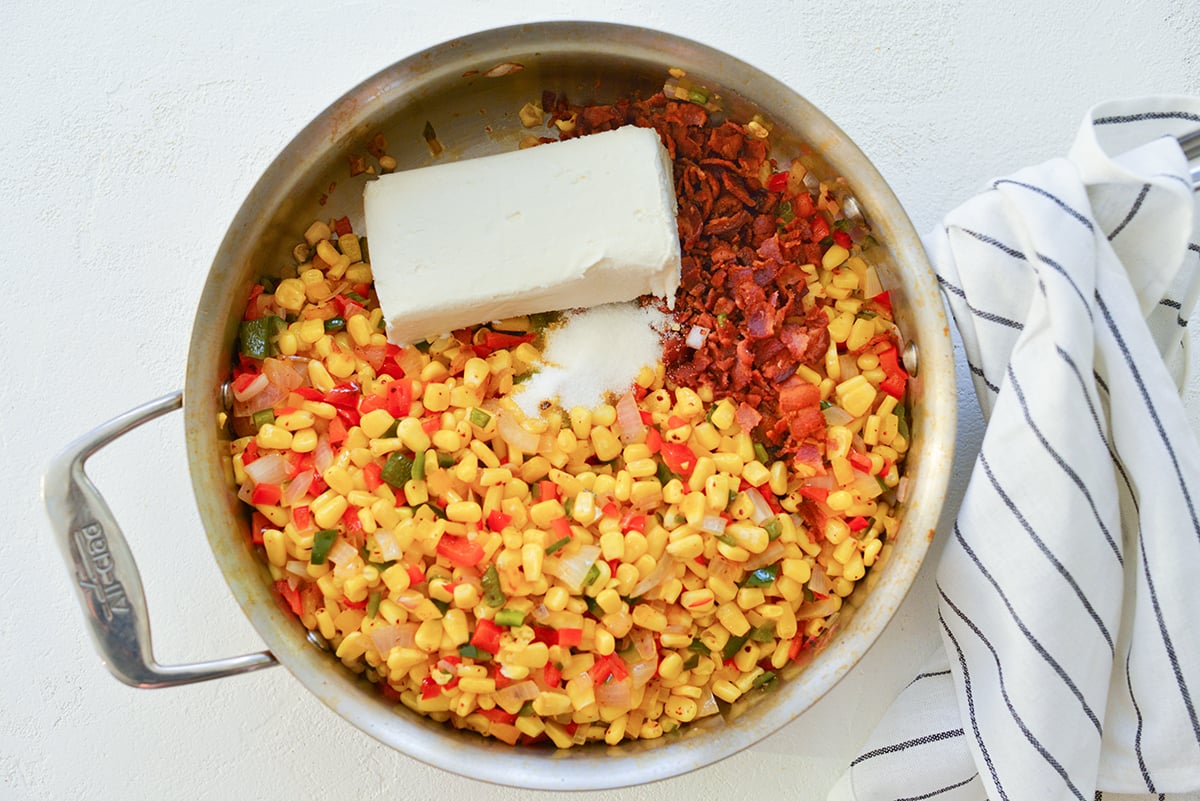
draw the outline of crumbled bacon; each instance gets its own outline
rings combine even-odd
[[[668,337],[663,354],[669,378],[681,385],[711,387],[716,398],[728,397],[738,404],[738,422],[769,446],[800,461],[823,436],[825,423],[816,388],[794,376],[799,365],[818,365],[829,347],[827,319],[819,307],[806,312],[801,301],[808,290],[800,264],[819,263],[823,248],[812,238],[816,210],[811,198],[801,193],[793,206],[794,219],[784,226],[779,219],[779,193],[766,191],[760,180],[767,157],[767,145],[732,120],[713,125],[706,110],[695,104],[670,100],[660,93],[641,101],[583,107],[572,106],[562,96],[543,96],[543,106],[555,120],[575,117],[577,125],[564,139],[630,124],[655,128],[673,158],[682,256],[682,276],[673,314],[681,332],[697,325],[712,331],[700,349],[687,348],[682,337]],[[823,231],[829,228],[823,219],[816,223]]]

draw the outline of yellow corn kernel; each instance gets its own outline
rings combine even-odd
[[[852,556],[856,553],[858,544],[856,540],[850,537],[847,537],[835,547],[832,555],[834,560],[840,563],[844,566],[848,563]]]
[[[632,610],[632,617],[635,624],[651,631],[661,632],[665,630],[668,624],[668,619],[664,613],[647,604],[639,604]]]
[[[713,693],[719,698],[729,703],[736,701],[743,693],[731,682],[727,680],[721,680],[714,683],[712,687]]]
[[[627,714],[623,714],[609,724],[604,736],[604,740],[606,744],[614,746],[621,742],[624,738],[629,717]],[[518,723],[521,719],[522,718],[518,718]]]
[[[730,428],[734,423],[736,411],[736,406],[728,399],[724,399],[718,403],[713,411],[710,422],[720,431],[724,431]]]
[[[344,495],[347,495],[355,489],[353,475],[345,468],[336,463],[326,469],[322,477],[327,485],[335,491]]]
[[[470,692],[478,695],[495,693],[495,679],[488,677],[466,677],[459,680],[459,688],[464,692]]]
[[[865,574],[865,563],[863,555],[854,550],[848,561],[844,561],[843,574],[842,578],[849,582],[854,582],[863,578]],[[853,540],[847,540],[849,543]]]
[[[705,545],[703,537],[698,533],[693,533],[667,545],[666,552],[677,559],[683,561],[692,560],[704,553]]]
[[[427,411],[436,412],[441,412],[449,408],[450,402],[450,392],[446,385],[440,382],[438,383],[430,383],[426,385],[422,400],[424,406]]]
[[[748,611],[765,604],[765,597],[762,589],[753,587],[744,587],[739,590],[735,600],[738,607],[744,610]],[[765,614],[760,609],[760,614]]]
[[[386,409],[375,409],[362,416],[359,424],[363,431],[369,438],[374,439],[382,437],[396,420]]]
[[[478,503],[471,501],[458,501],[447,504],[445,511],[447,519],[456,522],[472,523],[482,520],[482,510]]]
[[[610,461],[620,455],[622,448],[619,440],[608,428],[601,425],[595,425],[590,429],[589,436],[596,458],[600,461]]]
[[[737,546],[751,553],[757,554],[765,551],[770,541],[769,535],[765,529],[745,522],[736,521],[727,525],[725,533],[734,539]]]
[[[866,346],[875,334],[875,327],[873,319],[856,319],[845,342],[847,350],[852,352],[857,351]]]
[[[846,342],[852,330],[855,320],[854,316],[848,313],[843,312],[834,317],[829,323],[828,328],[832,342],[841,343]]]
[[[544,556],[544,547],[537,543],[525,543],[522,547],[522,566],[526,580],[536,583],[542,576],[542,572]]]
[[[535,642],[516,649],[509,657],[506,663],[535,669],[544,667],[549,660],[549,648],[545,643]]]
[[[304,283],[296,278],[289,278],[281,281],[277,287],[274,295],[276,303],[282,308],[292,311],[299,311],[303,306],[306,299],[304,292]]]
[[[850,532],[847,524],[844,520],[837,518],[828,518],[824,524],[823,531],[826,540],[832,545],[837,546],[849,537]]]
[[[307,371],[310,382],[314,388],[322,392],[328,392],[333,389],[335,383],[323,363],[317,359],[313,359],[308,362]]]
[[[822,267],[827,270],[832,270],[842,264],[849,256],[849,251],[840,245],[834,244],[822,255]],[[841,274],[855,278],[855,286],[857,285],[857,276],[851,271],[846,271]],[[853,289],[854,286],[846,287]]]
[[[740,608],[734,603],[725,602],[716,609],[716,616],[719,622],[734,636],[741,636],[749,632],[751,626]]]
[[[269,560],[272,565],[282,568],[287,564],[288,557],[285,538],[283,532],[273,529],[267,529],[263,531],[263,542]]]
[[[864,566],[869,567],[873,565],[877,558],[882,548],[883,544],[882,540],[874,539],[865,545],[863,555],[863,560]]]
[[[700,456],[697,460],[691,476],[688,477],[688,486],[692,491],[697,492],[703,491],[709,478],[717,474],[717,467],[714,459],[710,456]]]
[[[550,718],[571,711],[572,707],[571,699],[566,693],[555,691],[543,691],[533,701],[533,709],[536,714],[544,718]],[[567,742],[573,744],[568,735]],[[549,725],[546,732],[550,731]]]
[[[683,661],[679,654],[675,652],[670,652],[661,660],[658,670],[659,676],[667,680],[673,680],[679,677],[683,671]]]
[[[743,468],[740,476],[747,481],[751,486],[759,487],[771,480],[771,473],[769,469],[759,461],[755,460],[747,463]]]
[[[714,604],[715,597],[713,591],[707,588],[692,590],[683,593],[680,598],[680,604],[689,612],[695,615],[704,614],[711,610]]]
[[[835,390],[839,403],[845,411],[855,417],[861,416],[868,412],[877,395],[876,389],[860,374],[838,384]]]
[[[850,508],[854,501],[853,495],[848,490],[835,490],[827,496],[826,503],[830,509],[839,512],[843,512]]]
[[[612,633],[603,628],[598,628],[595,633],[593,641],[593,646],[598,654],[602,656],[607,656],[615,651],[616,642]]]
[[[258,447],[285,450],[291,448],[293,436],[291,432],[268,422],[260,427],[255,438]]]
[[[318,443],[318,436],[315,430],[309,428],[296,432],[293,436],[291,449],[298,453],[309,453],[315,451]]]
[[[424,453],[432,444],[429,436],[422,427],[420,419],[415,417],[407,417],[400,420],[397,429],[397,436],[406,448],[416,453]]]

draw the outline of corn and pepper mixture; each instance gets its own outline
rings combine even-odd
[[[894,328],[881,304],[862,317],[828,306],[831,345],[825,373],[804,367],[798,375],[819,389],[828,425],[820,467],[774,459],[736,421],[734,404],[707,389],[666,386],[662,365],[641,370],[633,389],[613,404],[551,412],[526,420],[507,394],[539,362],[537,321],[524,318],[480,327],[404,350],[386,343],[361,244],[344,219],[311,225],[296,252],[297,276],[256,286],[247,305],[234,381],[232,464],[240,497],[254,508],[252,537],[261,544],[281,597],[308,630],[319,633],[344,664],[414,711],[512,743],[547,740],[561,749],[589,741],[658,737],[770,683],[780,669],[814,649],[898,525],[894,501],[907,440],[904,406],[878,386],[889,379],[879,364]],[[847,298],[848,277],[869,268],[859,257],[836,252],[824,265],[808,265],[811,296]],[[839,381],[841,367],[852,364],[857,374]]]

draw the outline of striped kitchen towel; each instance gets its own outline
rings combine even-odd
[[[938,616],[944,647],[897,699],[830,796],[830,801],[900,800],[1091,801],[1107,793],[1162,794],[1200,792],[1200,450],[1179,394],[1186,360],[1186,325],[1200,288],[1200,229],[1188,164],[1175,137],[1200,127],[1200,98],[1160,97],[1101,104],[1090,111],[1069,155],[991,182],[986,191],[954,210],[925,242],[958,328],[988,429],[937,571]]]

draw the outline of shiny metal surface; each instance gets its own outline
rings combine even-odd
[[[67,446],[54,460],[43,479],[42,494],[60,548],[73,570],[75,587],[92,639],[109,670],[122,682],[138,688],[168,687],[225,677],[278,664],[272,655],[265,652],[193,664],[161,665],[153,657],[149,620],[143,588],[134,558],[111,511],[83,469],[89,456],[135,427],[182,407],[182,394],[178,392],[150,402],[104,424]]]
[[[236,216],[214,260],[195,319],[188,358],[185,417],[190,468],[200,512],[213,552],[236,598],[277,659],[329,707],[368,734],[419,760],[476,779],[527,788],[586,789],[617,787],[663,779],[715,762],[754,743],[798,717],[850,670],[886,625],[912,582],[934,532],[949,477],[955,432],[955,379],[947,325],[937,287],[917,235],[892,192],[864,155],[831,121],[796,92],[741,61],[691,41],[645,29],[597,23],[554,22],[499,29],[454,40],[398,62],[355,87],[305,128],[270,165]],[[906,337],[921,350],[921,371],[911,384],[914,410],[904,519],[897,539],[887,546],[861,591],[848,598],[838,631],[806,666],[795,665],[759,703],[740,703],[717,716],[686,727],[678,737],[568,750],[516,749],[448,728],[391,705],[313,644],[270,589],[269,573],[251,550],[247,516],[237,500],[227,458],[227,438],[218,421],[244,299],[255,278],[289,265],[291,249],[311,219],[347,214],[361,228],[361,189],[368,176],[349,177],[346,157],[364,152],[372,136],[383,132],[401,169],[435,163],[421,133],[429,122],[445,149],[442,160],[510,150],[527,134],[516,112],[546,90],[565,92],[575,102],[595,102],[656,93],[673,66],[721,95],[725,114],[743,122],[758,112],[773,122],[773,153],[784,160],[804,149],[814,152],[820,177],[844,176],[888,255],[879,268]],[[82,472],[85,448],[52,469],[53,486]],[[502,77],[486,77],[488,70],[504,62],[522,65]],[[134,412],[123,430],[168,409]],[[63,510],[64,534],[86,521]],[[48,492],[48,507],[67,508]],[[111,540],[116,523],[102,519]]]

